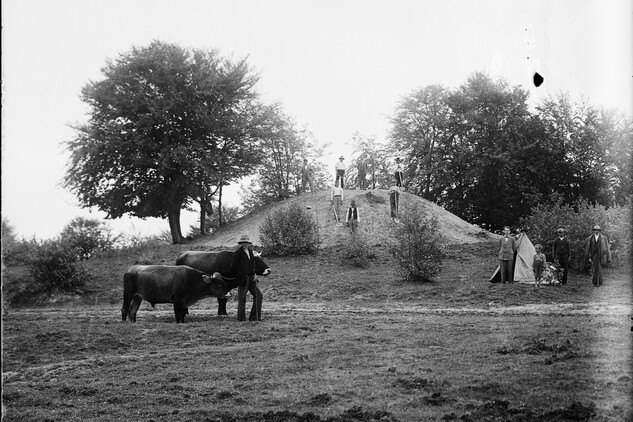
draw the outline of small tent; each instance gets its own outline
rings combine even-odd
[[[526,282],[531,283],[535,282],[535,278],[533,270],[533,259],[536,252],[534,246],[525,233],[522,233],[517,240],[517,250],[514,259],[514,282]],[[498,265],[495,271],[489,281],[493,283],[501,282],[500,269]]]

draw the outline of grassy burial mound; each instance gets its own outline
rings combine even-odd
[[[278,203],[268,205],[222,228],[211,236],[204,237],[195,242],[196,245],[212,248],[234,247],[241,236],[247,233],[255,245],[259,244],[260,233],[259,228],[266,218],[288,206],[299,206],[312,212],[319,229],[320,246],[329,247],[339,245],[342,237],[349,235],[347,228],[336,223],[333,209],[330,203],[330,190],[303,194]],[[377,189],[372,191],[358,190],[346,190],[342,211],[341,221],[345,221],[344,215],[351,200],[355,200],[360,214],[359,232],[370,237],[372,244],[387,245],[393,240],[393,231],[395,223],[390,216],[389,190]],[[400,197],[400,206],[405,207],[409,204],[417,203],[427,217],[437,217],[440,230],[449,243],[475,243],[487,237],[487,233],[431,202],[409,193],[402,193]]]

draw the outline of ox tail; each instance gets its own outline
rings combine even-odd
[[[123,279],[123,303],[121,311],[122,321],[126,321],[127,318],[130,312],[131,304],[133,298],[136,293],[136,286],[137,274],[130,272],[125,272]]]

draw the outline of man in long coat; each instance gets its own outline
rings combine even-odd
[[[601,226],[595,225],[592,230],[593,234],[587,239],[585,252],[585,256],[591,264],[592,268],[592,282],[594,286],[598,287],[603,284],[603,266],[607,265],[611,260],[611,257],[608,240],[605,236],[601,234]]]

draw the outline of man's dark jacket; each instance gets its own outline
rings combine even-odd
[[[247,282],[247,276],[255,276],[254,259],[252,251],[250,248],[245,251],[240,247],[234,254],[228,276],[235,278],[239,286],[246,286]]]
[[[553,244],[553,257],[555,258],[559,255],[565,255],[568,257],[570,254],[570,243],[566,236],[562,240],[560,237],[556,237]]]

